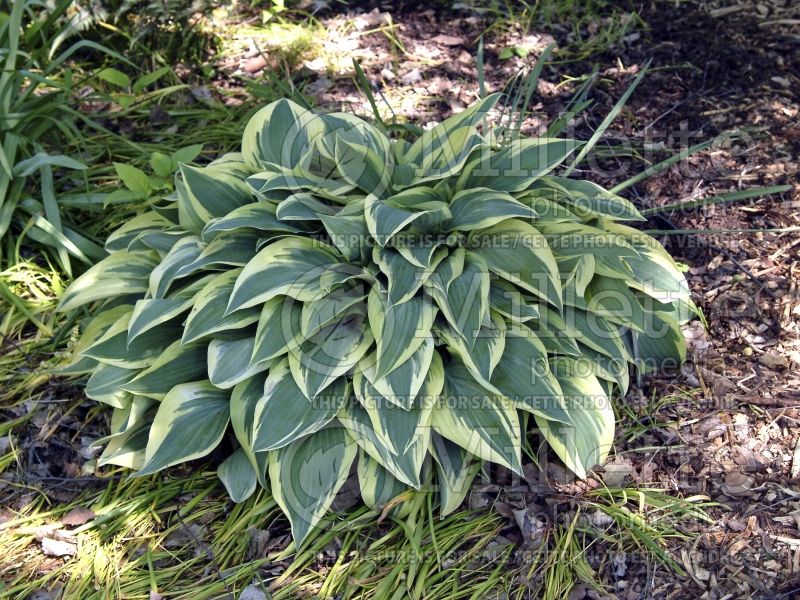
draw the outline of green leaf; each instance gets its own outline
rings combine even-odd
[[[144,89],[155,82],[166,74],[172,71],[171,66],[164,66],[150,73],[147,73],[136,80],[133,85],[132,89],[133,93],[138,95],[142,93]]]
[[[78,170],[83,170],[87,169],[86,165],[70,157],[63,155],[53,155],[42,152],[37,152],[34,155],[15,164],[13,168],[13,174],[18,177],[28,177],[46,165]]]
[[[142,293],[147,290],[149,275],[159,262],[156,254],[151,252],[118,252],[108,256],[74,281],[61,296],[58,311],[66,312],[93,301],[112,298],[124,295]]]
[[[452,358],[445,366],[445,383],[440,402],[433,411],[431,423],[435,431],[468,452],[486,460],[506,466],[518,473],[522,473],[521,460],[521,430],[516,411],[504,398],[489,391],[475,380],[462,362]]]
[[[218,468],[217,473],[232,500],[236,503],[243,502],[252,495],[256,488],[257,479],[255,471],[247,456],[243,450],[239,448],[222,463]]]
[[[273,497],[290,520],[294,542],[300,547],[310,531],[316,526],[329,509],[336,494],[344,483],[356,455],[356,447],[343,428],[331,427],[296,441],[269,454],[269,468]]]
[[[518,201],[509,194],[486,188],[472,188],[467,190],[463,190],[455,194],[450,203],[452,218],[447,224],[448,230],[467,231],[486,228],[505,220],[513,218],[534,219],[538,215],[532,209]]]
[[[173,165],[170,157],[158,151],[151,153],[150,161],[150,165],[156,175],[163,177],[169,177],[173,172]]]
[[[246,265],[236,281],[227,309],[226,314],[262,303],[276,296],[283,294],[304,302],[314,300],[324,295],[319,280],[325,272],[339,262],[336,250],[328,245],[306,238],[292,236],[281,239],[266,246]]]
[[[152,424],[146,448],[144,465],[135,475],[140,476],[150,474],[173,465],[203,457],[210,453],[221,441],[229,422],[229,396],[227,392],[220,391],[206,381],[176,385],[162,400]]]
[[[130,78],[125,73],[113,68],[107,67],[96,72],[96,76],[100,79],[120,88],[128,88],[130,85]]]
[[[208,376],[206,362],[207,350],[205,345],[201,344],[182,345],[179,339],[166,348],[151,365],[139,373],[135,378],[122,386],[128,392],[158,400],[162,400],[176,385],[189,381],[204,379]]]
[[[203,144],[196,144],[187,146],[174,151],[171,156],[172,170],[176,169],[182,164],[187,164],[193,162],[201,153],[203,149]],[[213,164],[219,164],[216,160]]]
[[[428,336],[436,314],[436,309],[426,297],[418,296],[398,305],[388,305],[383,293],[375,286],[369,295],[368,302],[369,325],[375,336],[377,348],[376,378],[384,377],[412,356]]]
[[[142,198],[146,198],[149,194],[151,190],[149,177],[146,173],[139,169],[130,165],[115,162],[113,164],[119,178],[128,189]]]
[[[554,371],[562,390],[564,401],[570,416],[571,425],[548,420],[535,415],[536,422],[543,436],[564,464],[580,478],[585,478],[591,467],[604,461],[610,451],[614,435],[614,414],[610,400],[594,375],[588,374],[576,362],[569,359],[555,359],[554,364]]]
[[[272,366],[254,410],[253,435],[253,449],[259,452],[281,448],[302,437],[317,432],[333,420],[349,394],[349,384],[342,377],[329,387],[327,392],[309,401],[296,383],[289,369],[288,361],[285,359]]]
[[[469,241],[473,252],[485,260],[490,269],[508,281],[544,299],[560,310],[562,303],[560,278],[554,256],[545,238],[537,229],[526,223],[516,220],[509,220],[496,225],[488,229],[474,232],[470,236]]]

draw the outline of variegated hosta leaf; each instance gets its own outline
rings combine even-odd
[[[457,184],[459,190],[484,187],[501,192],[520,192],[531,186],[536,180],[552,171],[568,157],[580,144],[572,140],[552,139],[543,138],[527,140],[515,140],[503,149],[486,157],[480,156],[467,165]]]
[[[241,502],[245,500],[255,491],[257,483],[256,471],[243,450],[239,448],[224,461],[220,465],[217,472],[220,479],[223,483],[229,495],[234,502]]]
[[[225,314],[230,314],[235,311],[261,304],[278,295],[286,295],[301,301],[309,301],[317,299],[323,295],[320,279],[325,271],[340,261],[334,248],[307,238],[293,236],[284,238],[266,246],[245,266],[236,281]]]
[[[398,480],[407,485],[417,489],[421,487],[421,470],[427,454],[430,441],[430,429],[424,429],[421,434],[408,450],[401,454],[394,453],[381,439],[375,432],[368,414],[361,404],[355,400],[343,406],[337,416],[340,423],[347,429],[348,433],[355,441],[368,455],[379,463]]]
[[[188,344],[217,332],[225,332],[240,329],[258,321],[260,311],[256,308],[245,309],[225,314],[236,282],[242,271],[240,268],[221,273],[208,282],[195,296],[194,303],[185,324],[181,343]]]
[[[244,130],[241,152],[224,155],[203,168],[180,165],[174,192],[111,233],[105,244],[110,255],[73,282],[61,299],[61,310],[90,309],[92,318],[75,318],[83,332],[71,348],[63,373],[87,375],[86,395],[112,407],[111,430],[98,463],[120,465],[149,473],[210,454],[231,427],[232,454],[215,465],[228,494],[238,503],[264,486],[288,516],[298,546],[325,515],[358,454],[357,476],[366,505],[401,517],[418,488],[435,476],[442,516],[459,508],[484,460],[521,472],[521,448],[528,424],[534,422],[557,455],[580,477],[606,458],[613,439],[614,417],[608,398],[627,391],[631,367],[642,373],[677,364],[686,357],[680,326],[696,312],[683,273],[656,240],[621,223],[643,219],[633,203],[590,182],[565,177],[557,169],[581,144],[563,139],[508,139],[488,123],[500,95],[491,95],[411,140],[397,139],[350,113],[319,114],[284,99],[257,111]]]
[[[470,237],[470,245],[474,247],[473,252],[485,260],[490,269],[506,280],[549,302],[558,309],[561,305],[561,290],[560,279],[556,262],[546,238],[533,226],[518,220],[508,220],[487,229],[475,232]]]
[[[468,452],[437,433],[433,433],[431,441],[431,453],[436,463],[439,483],[439,493],[441,501],[440,510],[440,516],[443,518],[454,511],[460,506],[468,492],[475,476],[480,469],[481,462]]]
[[[264,385],[262,394],[255,405],[252,441],[253,450],[257,452],[278,449],[303,436],[316,432],[332,421],[347,397],[349,384],[342,378],[328,388],[326,392],[309,401],[294,379],[285,359],[272,367]]]
[[[516,411],[504,397],[494,394],[475,381],[464,364],[452,359],[445,367],[445,379],[443,393],[438,406],[434,410],[432,416],[432,426],[437,433],[458,445],[468,452],[488,461],[499,463],[521,474],[521,430]]]
[[[354,376],[354,391],[369,417],[376,435],[385,446],[395,455],[404,455],[418,439],[427,435],[432,412],[442,391],[444,383],[444,371],[442,361],[438,353],[434,352],[431,361],[419,390],[414,396],[408,406],[400,406],[396,399],[389,401],[374,387],[366,376],[358,373]]]
[[[556,377],[561,387],[565,404],[569,412],[571,424],[566,424],[553,421],[535,415],[536,422],[546,441],[571,471],[583,478],[592,466],[603,462],[610,451],[614,435],[614,414],[610,399],[606,394],[596,377],[584,369],[578,361],[567,359],[557,359],[553,361]]]
[[[289,518],[294,538],[300,545],[311,530],[327,512],[336,494],[344,483],[356,454],[356,446],[342,427],[329,427],[312,435],[304,437],[269,454],[269,472],[273,495],[275,499]]]
[[[209,381],[176,385],[161,401],[151,427],[146,448],[144,466],[137,472],[139,476],[155,472],[172,465],[205,456],[220,443],[229,422],[229,394],[214,387]]]
[[[358,480],[362,498],[367,506],[379,512],[391,501],[409,488],[399,481],[377,462],[368,455],[363,449],[359,449],[357,469]],[[397,511],[396,516],[402,518],[411,509],[407,506],[405,511],[401,509]]]
[[[415,297],[401,304],[388,304],[385,294],[376,286],[370,293],[368,305],[369,325],[374,332],[377,347],[376,378],[384,377],[411,357],[425,340],[432,326],[436,311],[431,302],[424,296]]]
[[[159,262],[155,252],[130,252],[121,251],[113,253],[94,266],[72,283],[62,296],[59,305],[59,310],[65,312],[97,300],[103,300],[119,296],[144,293],[147,289],[150,275]]]

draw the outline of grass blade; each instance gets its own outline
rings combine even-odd
[[[565,171],[564,175],[569,176],[573,171],[584,159],[599,141],[605,131],[613,121],[619,114],[629,98],[647,72],[649,67],[650,61],[648,61],[636,76],[634,80],[604,119],[600,125],[580,151],[572,163]]]
[[[686,210],[698,207],[723,203],[729,203],[785,192],[792,189],[792,185],[780,185],[757,188],[753,188],[687,202],[674,203],[646,209],[639,212],[644,216],[661,213],[672,210]]]

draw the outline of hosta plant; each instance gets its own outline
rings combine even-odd
[[[368,506],[379,508],[404,490],[435,481],[442,515],[458,507],[481,464],[490,461],[520,472],[522,445],[535,427],[577,477],[604,460],[613,442],[614,418],[609,396],[627,391],[630,367],[647,370],[684,359],[680,324],[691,306],[686,282],[665,250],[651,238],[622,223],[642,220],[634,205],[590,182],[558,176],[558,169],[581,145],[565,139],[523,139],[500,145],[485,120],[498,98],[491,95],[409,143],[350,114],[316,114],[283,99],[258,111],[244,130],[241,153],[226,155],[202,169],[183,165],[176,176],[176,196],[133,218],[106,240],[109,256],[76,280],[62,296],[62,310],[94,306],[67,372],[89,374],[86,396],[113,407],[112,430],[99,463],[128,466],[144,475],[221,450],[228,454],[217,472],[234,500],[245,500],[259,485],[268,488],[288,517],[297,543],[318,523],[352,470]]]

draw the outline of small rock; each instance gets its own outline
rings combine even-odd
[[[629,476],[632,480],[636,478],[636,470],[632,465],[620,464],[606,464],[604,468],[605,472],[603,479],[606,486],[611,487],[619,487]]]
[[[750,477],[739,471],[732,471],[726,474],[724,482],[720,486],[723,493],[729,496],[749,496],[753,494],[754,480]]]
[[[352,20],[355,29],[361,31],[368,28],[374,28],[389,23],[389,18],[388,13],[381,13],[376,7],[368,13],[356,15]]]
[[[396,77],[396,76],[393,71],[387,68],[383,68],[380,72],[381,76],[388,81],[393,81]]]
[[[251,584],[244,589],[239,597],[240,600],[267,600],[267,597],[262,590],[261,590],[255,585]]]
[[[464,38],[457,36],[452,36],[444,34],[440,34],[432,38],[432,41],[438,44],[449,46],[456,46],[464,44]]]
[[[788,359],[783,355],[771,352],[767,352],[759,356],[759,363],[770,368],[780,368],[780,369],[788,367]]]
[[[70,556],[75,556],[77,553],[77,547],[73,544],[67,542],[51,539],[53,538],[44,538],[41,543],[43,552],[47,555],[59,557]]]
[[[407,85],[412,85],[421,81],[423,76],[419,70],[415,68],[401,76],[401,82]]]
[[[259,55],[246,61],[243,68],[247,72],[252,74],[257,72],[263,69],[267,64],[267,60],[263,55]]]
[[[64,525],[71,526],[80,526],[95,518],[95,513],[91,510],[84,507],[76,507],[69,511],[61,520]]]

